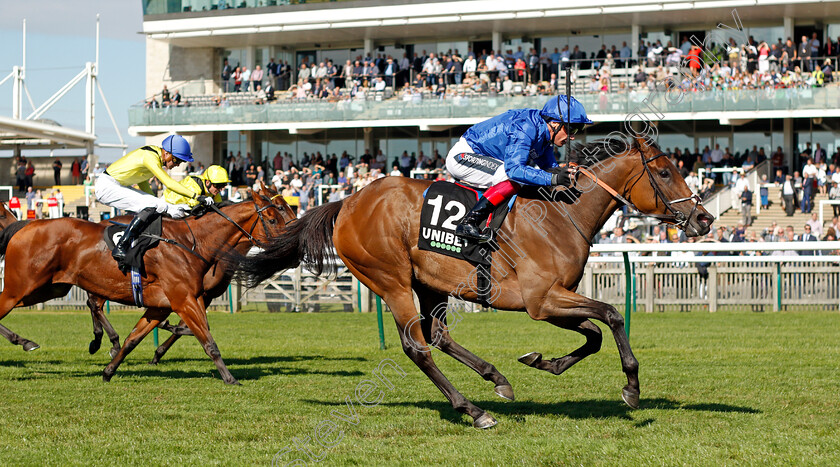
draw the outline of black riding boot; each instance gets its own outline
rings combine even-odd
[[[115,246],[111,256],[120,264],[125,259],[127,251],[130,246],[133,239],[141,232],[152,223],[157,216],[156,208],[146,208],[138,213],[130,223],[124,232],[123,235]]]
[[[455,235],[480,242],[487,242],[492,238],[492,234],[488,229],[485,233],[483,224],[496,207],[483,195],[479,200],[458,224],[455,231]]]

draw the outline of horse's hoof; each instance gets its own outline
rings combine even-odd
[[[241,386],[242,385],[239,381],[234,379],[235,380],[233,380],[229,382],[226,381],[225,383],[229,385]]]
[[[518,358],[518,361],[526,365],[531,367],[535,367],[538,363],[542,361],[542,354],[537,352],[532,352],[522,356]]]
[[[37,343],[30,341],[28,341],[23,344],[23,350],[27,352],[36,350],[40,348],[40,347]]]
[[[120,349],[115,347],[109,351],[109,354],[112,359],[116,357]]]
[[[89,345],[89,353],[92,355],[96,353],[100,348],[101,347],[101,343],[100,341],[92,340]]]
[[[514,395],[513,391],[512,386],[508,385],[499,385],[494,388],[494,392],[499,396],[509,401],[514,401]]]
[[[148,365],[156,365],[158,364],[158,360],[156,359],[154,359],[149,362],[148,361]]]
[[[106,371],[107,372],[103,372],[103,382],[110,382],[111,378],[113,377],[113,373],[110,373],[110,374]]]
[[[639,409],[640,405],[640,398],[639,391],[625,386],[622,390],[622,399],[630,408],[635,409]]]
[[[494,426],[498,423],[496,419],[487,413],[485,412],[479,417],[475,420],[473,426],[479,429],[485,429],[490,428]]]

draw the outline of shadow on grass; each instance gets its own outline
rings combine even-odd
[[[319,370],[317,365],[308,365],[304,368],[283,366],[283,363],[330,361],[368,361],[361,357],[329,357],[318,355],[294,355],[292,356],[261,356],[223,359],[235,378],[242,381],[256,380],[268,376],[322,375],[344,377],[357,377],[366,374],[358,370]],[[220,379],[217,369],[208,357],[164,359],[157,365],[148,365],[146,361],[134,359],[122,363],[115,376],[134,377],[147,377],[173,379],[205,378],[211,375]],[[0,362],[0,366],[25,367],[35,364],[39,366],[28,379],[35,379],[57,375],[69,377],[90,378],[102,377],[102,369],[90,370],[45,369],[40,367],[44,363],[59,365],[78,363],[71,360],[63,361],[56,360],[40,361],[9,360]],[[185,370],[177,368],[186,364],[206,365],[206,368]],[[103,370],[107,362],[103,362],[101,367]]]
[[[530,401],[518,402],[506,402],[494,400],[474,401],[476,405],[493,414],[503,415],[518,423],[525,423],[527,415],[550,416],[564,416],[571,419],[603,419],[616,418],[635,422],[634,426],[642,428],[652,425],[656,419],[649,417],[636,421],[630,414],[638,411],[630,408],[622,400],[587,399],[554,403],[543,403]],[[750,407],[743,407],[724,404],[681,404],[670,399],[659,398],[655,399],[642,399],[640,409],[675,410],[686,410],[706,412],[719,412],[753,414],[762,413],[758,410]],[[382,403],[378,405],[396,407],[412,407],[437,411],[442,419],[455,424],[472,425],[472,420],[455,411],[448,402],[426,400],[422,401]],[[346,401],[322,401],[304,398],[301,402],[330,406],[344,406]]]

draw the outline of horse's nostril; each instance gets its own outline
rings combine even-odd
[[[706,226],[710,225],[712,221],[710,217],[706,215],[702,214],[699,214],[697,218],[698,222]]]

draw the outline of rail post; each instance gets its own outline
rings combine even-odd
[[[776,296],[774,302],[774,311],[782,311],[782,293],[783,295],[782,286],[781,263],[776,263],[776,272],[775,279],[776,283],[774,289],[775,294]]]
[[[377,295],[376,298],[376,302],[377,318],[379,337],[380,350],[385,350],[384,330],[383,323],[383,319],[382,312],[383,314],[382,305],[382,301],[381,297]]]
[[[159,345],[159,334],[158,329],[156,326],[153,330],[153,343],[156,350]]]
[[[625,301],[625,331],[628,337],[629,342],[631,313],[631,308],[633,301],[632,297],[633,289],[633,281],[630,261],[628,252],[623,252],[623,257],[625,269],[626,286]]]

